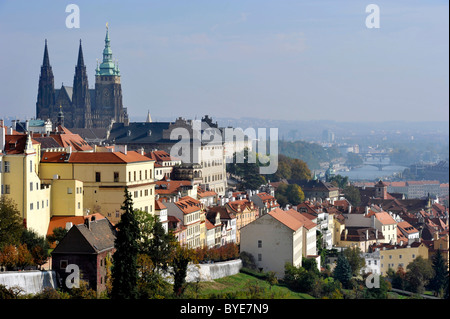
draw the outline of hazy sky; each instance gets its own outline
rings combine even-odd
[[[104,45],[105,25],[109,21],[111,44],[114,58],[118,59],[122,77],[123,102],[131,117],[144,117],[149,109],[153,118],[172,116],[192,118],[208,114],[213,117],[251,117],[298,120],[377,121],[396,120],[448,120],[449,112],[449,6],[448,1],[412,0],[347,0],[343,1],[295,0],[266,0],[90,1],[8,1],[0,0],[0,116],[16,116],[21,119],[34,117],[40,67],[42,63],[44,40],[48,40],[49,54],[57,89],[63,84],[72,86],[79,42],[81,38],[91,87],[95,85],[96,58],[101,59]],[[371,2],[380,7],[380,29],[367,29],[365,22],[368,15],[365,10]],[[68,15],[64,10],[72,2],[80,7],[80,29],[67,28],[65,22]]]

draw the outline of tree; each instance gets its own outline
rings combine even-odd
[[[359,206],[359,205],[361,202],[361,198],[359,190],[357,187],[350,185],[351,186],[346,186],[343,190],[344,197],[353,205],[351,206]]]
[[[272,286],[278,284],[278,280],[276,276],[276,273],[272,271],[269,271],[266,276],[265,280],[269,283],[270,287],[270,291],[272,288]]]
[[[139,253],[148,255],[151,259],[156,269],[167,270],[170,255],[175,243],[176,239],[172,232],[166,232],[158,216],[152,215],[146,212],[136,211],[136,218],[138,222],[140,230]]]
[[[365,266],[365,260],[361,255],[361,250],[358,246],[353,248],[349,248],[344,251],[344,255],[347,259],[351,267],[353,276],[357,276],[360,272],[361,268]]]
[[[46,237],[40,235],[32,229],[25,229],[22,233],[21,238],[21,242],[25,243],[33,258],[33,261],[36,265],[41,266],[45,263],[50,255],[49,250],[50,246]]]
[[[439,249],[433,257],[432,263],[432,267],[434,271],[434,275],[430,282],[430,288],[434,291],[436,296],[442,296],[445,288],[448,272],[446,263]]]
[[[188,264],[195,259],[195,252],[191,249],[176,243],[171,260],[170,264],[171,268],[171,273],[173,276],[174,281],[173,286],[173,291],[176,297],[181,297],[186,287],[186,276],[187,272]]]
[[[287,184],[281,183],[277,188],[275,196],[278,202],[281,206],[285,206],[287,204],[297,205],[304,201],[305,196],[301,188],[301,187],[296,184]]]
[[[16,205],[13,200],[4,196],[0,196],[0,249],[6,245],[16,245],[20,243],[20,237],[24,228],[22,219]]]
[[[407,265],[407,269],[406,278],[409,290],[413,292],[419,293],[423,293],[428,282],[433,276],[433,269],[431,263],[428,259],[424,259],[422,256],[418,256],[411,262]]]
[[[262,185],[266,183],[264,176],[260,175],[259,170],[260,164],[258,158],[258,154],[254,153],[254,152],[250,154],[248,148],[245,148],[242,152],[233,154],[233,162],[227,164],[226,170],[230,173],[235,175],[241,177],[242,180],[239,186],[244,190],[249,189],[258,189]]]
[[[347,166],[351,168],[359,166],[363,164],[364,162],[360,154],[350,152],[348,153],[347,154],[347,159],[345,163]]]
[[[54,228],[52,233],[51,235],[47,235],[47,240],[51,243],[55,243],[53,242],[59,243],[66,234],[67,234],[68,230],[65,228],[59,227],[55,227],[57,228]]]
[[[121,216],[120,222],[117,225],[117,235],[115,241],[115,246],[116,250],[113,256],[112,279],[112,288],[111,297],[114,299],[137,299],[137,281],[138,277],[137,266],[137,258],[139,247],[138,242],[140,231],[139,226],[134,213],[131,195],[126,186],[125,188],[125,199],[121,208],[124,212]]]
[[[335,268],[333,277],[340,282],[341,282],[344,288],[348,288],[350,284],[350,281],[352,277],[352,271],[351,266],[347,258],[341,253],[338,256],[337,263]]]
[[[286,196],[290,204],[295,205],[295,206],[303,202],[305,197],[305,196],[301,188],[301,187],[296,184],[289,184],[287,188],[287,191]]]
[[[348,185],[349,181],[348,176],[343,176],[338,174],[336,175],[335,175],[330,178],[330,182],[337,187],[343,189]]]

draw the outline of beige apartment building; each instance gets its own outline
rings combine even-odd
[[[74,183],[72,187],[68,186],[59,187],[59,191],[63,193],[76,193],[81,190],[83,200],[82,209],[84,214],[99,213],[108,218],[113,224],[120,221],[121,207],[124,200],[124,190],[126,186],[132,196],[134,208],[154,214],[155,208],[154,161],[137,152],[131,151],[119,152],[72,153],[58,152],[47,152],[42,155],[40,174],[41,179],[47,183],[57,185]],[[60,214],[66,214],[63,210]]]

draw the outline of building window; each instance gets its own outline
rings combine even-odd
[[[258,240],[258,248],[262,248],[262,240]]]
[[[114,182],[119,182],[119,172],[114,172]]]
[[[34,161],[30,160],[30,173],[34,172],[33,171],[33,162]]]
[[[66,269],[68,265],[68,261],[66,260],[60,260],[60,269]]]
[[[72,188],[67,188],[67,194],[72,194],[73,192]]]
[[[33,182],[30,182],[30,191],[33,191]]]
[[[9,173],[10,171],[10,163],[9,161],[5,161],[4,164],[4,171],[5,173]]]
[[[258,261],[262,261],[262,254],[258,254]]]
[[[33,210],[33,203],[30,203],[30,210]]]
[[[99,172],[95,172],[95,181],[97,182],[101,182],[101,173]]]

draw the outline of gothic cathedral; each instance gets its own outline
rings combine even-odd
[[[105,47],[103,51],[103,60],[101,64],[97,65],[95,77],[95,89],[89,89],[88,82],[88,78],[84,61],[81,40],[80,41],[77,64],[75,68],[75,73],[73,83],[73,87],[62,85],[60,89],[55,89],[53,72],[49,61],[49,57],[46,39],[45,43],[43,63],[41,69],[36,107],[36,118],[44,120],[49,119],[54,123],[58,123],[58,114],[61,112],[64,116],[64,126],[68,128],[106,128],[113,122],[124,122],[128,120],[127,110],[123,107],[122,100],[122,94],[119,68],[112,58],[112,51],[110,45],[109,30],[107,25],[105,41]]]

